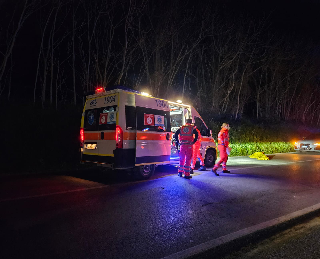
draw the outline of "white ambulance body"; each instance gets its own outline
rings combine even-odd
[[[173,164],[177,163],[178,157],[178,152],[172,139],[173,134],[181,125],[185,124],[186,119],[191,118],[200,131],[202,136],[201,153],[205,161],[206,166],[211,167],[215,163],[216,157],[216,145],[210,131],[196,110],[191,106],[177,103],[145,95],[144,94],[133,90],[118,86],[111,90],[106,91],[102,88],[97,89],[95,94],[87,96],[82,116],[81,123],[80,136],[82,145],[81,150],[81,163],[96,163],[97,165],[110,167],[114,169],[133,169],[137,178],[143,179],[147,179],[153,174],[156,165],[163,164]]]

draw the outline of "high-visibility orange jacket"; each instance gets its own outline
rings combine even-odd
[[[176,132],[174,136],[176,140],[178,140],[178,136],[181,144],[194,144],[198,139],[198,133],[195,129],[193,125],[189,124],[185,124],[187,125],[183,125],[180,129],[179,128]],[[195,135],[195,137],[192,136]],[[180,138],[179,136],[180,135]]]
[[[219,133],[218,136],[218,145],[224,145],[225,147],[229,147],[229,136],[228,129],[224,128],[222,128]]]

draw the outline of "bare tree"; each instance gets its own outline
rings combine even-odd
[[[6,70],[8,61],[10,57],[11,56],[19,33],[23,26],[23,25],[30,15],[33,14],[35,1],[33,0],[24,0],[22,3],[20,2],[17,3],[12,18],[9,23],[7,36],[6,39],[6,47],[4,51],[4,53],[1,53],[2,59],[1,57],[0,64],[0,97],[4,90],[4,87],[2,83],[4,74]],[[18,21],[15,21],[15,15],[14,17],[15,12],[18,12]],[[11,87],[10,84],[9,87]],[[7,96],[10,97],[10,95]],[[9,91],[10,93],[10,88]]]

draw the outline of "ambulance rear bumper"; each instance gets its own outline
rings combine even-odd
[[[82,153],[81,163],[92,163],[96,164],[100,166],[112,167],[114,169],[122,169],[133,168],[135,164],[135,149],[116,149],[113,151],[114,155],[114,156],[93,155],[83,154]]]

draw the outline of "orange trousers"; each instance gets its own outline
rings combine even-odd
[[[193,146],[193,153],[192,162],[191,166],[193,170],[195,167],[197,158],[201,159],[200,160],[200,165],[203,166],[204,166],[204,160],[201,155],[200,152],[201,142],[196,142]]]
[[[226,164],[228,160],[228,155],[226,151],[226,147],[224,145],[220,145],[219,143],[218,148],[220,156],[220,160],[217,162],[213,168],[213,170],[218,169],[220,165],[221,164],[222,164],[222,168],[223,170],[227,170],[227,168]]]
[[[190,176],[191,166],[190,167],[192,157],[193,149],[192,145],[191,145],[184,144],[180,146],[180,152],[179,154],[180,158],[180,162],[178,170],[178,173],[184,173],[186,177],[187,176]]]

